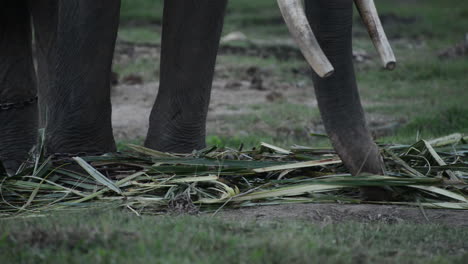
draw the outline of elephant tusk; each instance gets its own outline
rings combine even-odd
[[[300,0],[277,0],[280,10],[289,30],[302,52],[307,61],[316,73],[322,78],[327,77],[333,74],[334,69],[322,50],[313,32],[307,19]]]
[[[381,23],[375,4],[373,0],[354,0],[362,19],[377,50],[385,68],[389,70],[393,70],[396,66],[396,60],[392,49],[389,43],[384,30]]]

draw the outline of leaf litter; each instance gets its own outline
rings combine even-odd
[[[52,211],[114,206],[123,208],[137,214],[162,214],[175,211],[179,213],[217,212],[225,208],[234,208],[267,205],[299,203],[340,203],[352,204],[367,203],[405,205],[423,208],[435,208],[468,210],[468,137],[458,133],[428,141],[421,140],[411,145],[380,145],[385,165],[385,175],[364,174],[352,177],[332,149],[293,146],[287,149],[264,143],[250,150],[211,147],[188,154],[165,153],[130,144],[129,151],[95,156],[76,157],[58,160],[44,157],[42,144],[14,176],[7,176],[0,162],[0,218],[42,215]],[[362,201],[360,194],[360,187],[380,187],[391,191],[394,198],[390,201]]]

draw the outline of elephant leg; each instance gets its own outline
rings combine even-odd
[[[163,26],[159,92],[150,116],[150,126],[145,144],[148,147],[163,151],[167,151],[183,153],[203,148],[205,144],[206,119],[210,98],[211,89],[217,52],[221,33],[227,0],[166,0],[164,5]]]
[[[41,123],[45,127],[47,137],[46,148],[48,153],[112,152],[116,150],[111,123],[110,80],[110,75],[113,55],[119,20],[120,0],[48,0],[40,1],[30,0],[30,6],[35,29],[36,47],[38,55],[39,91],[41,102]]]
[[[30,18],[27,7],[27,1],[18,0],[16,1],[4,1],[0,2],[0,117],[0,159],[3,163],[9,172],[13,172],[27,157],[28,152],[36,142],[37,132],[37,106],[35,76],[32,55]]]
[[[353,175],[364,173],[383,174],[383,166],[379,151],[370,134],[365,121],[365,117],[357,87],[352,58],[352,22],[353,0],[305,0],[306,13],[312,28],[324,52],[334,67],[336,72],[329,78],[321,78],[314,74],[313,78],[318,104],[326,130],[334,146],[344,163]]]

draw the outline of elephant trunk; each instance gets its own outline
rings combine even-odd
[[[319,107],[326,130],[336,151],[353,175],[357,175],[363,172],[377,174],[383,174],[383,166],[379,151],[371,136],[366,124],[364,113],[361,103],[356,82],[352,58],[352,38],[353,0],[305,0],[305,10],[307,17],[321,47],[335,69],[334,75],[327,78],[321,78],[314,73],[313,79]]]

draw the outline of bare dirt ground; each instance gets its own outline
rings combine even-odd
[[[468,211],[463,211],[439,209],[421,209],[413,207],[382,205],[360,204],[356,205],[342,204],[290,204],[288,205],[281,205],[263,206],[221,211],[217,217],[234,221],[243,221],[247,220],[252,221],[309,221],[315,223],[321,223],[325,224],[350,221],[367,223],[376,222],[380,222],[389,224],[404,223],[439,224],[465,228],[468,227]]]
[[[125,84],[115,86],[112,93],[114,134],[118,140],[127,139],[142,138],[146,136],[149,115],[157,93],[159,82],[148,82],[150,83],[129,85]],[[212,98],[209,111],[207,128],[211,131],[219,129],[227,116],[236,116],[250,113],[253,111],[249,106],[265,103],[277,100],[283,100],[284,94],[279,89],[271,90],[258,90],[250,88],[250,83],[246,81],[241,81],[231,82],[224,80],[216,80],[213,85]],[[304,104],[310,106],[315,106],[314,96],[310,95],[306,89],[292,89],[287,92],[289,102]]]
[[[272,104],[284,102],[306,106],[311,109],[318,109],[312,85],[299,79],[296,83],[278,81],[278,77],[274,75],[270,69],[253,65],[244,69],[234,68],[233,65],[218,63],[216,70],[207,122],[208,133],[230,135],[238,134],[243,128],[231,127],[225,119],[229,117],[240,118],[244,115],[255,114],[255,105]],[[157,94],[159,84],[157,80],[160,48],[156,45],[148,44],[138,44],[122,42],[117,46],[114,64],[125,65],[137,60],[143,59],[151,62],[149,66],[144,65],[147,77],[139,74],[129,74],[117,77],[116,84],[112,90],[113,115],[112,119],[115,136],[117,140],[131,140],[145,137],[148,129],[148,120],[152,106]],[[279,49],[267,48],[263,50],[254,47],[250,48],[243,48],[224,46],[221,50],[221,57],[225,54],[234,55],[239,54],[264,57],[271,56],[280,57],[300,57],[299,50],[283,44]],[[405,120],[396,120],[392,117],[372,114],[368,118],[370,127],[376,137],[390,134]],[[307,125],[310,132],[319,133],[324,133],[324,129],[320,119],[311,120]],[[367,55],[356,51],[355,61],[365,61]],[[308,68],[297,69],[298,73],[305,75]],[[259,123],[257,128],[268,130]],[[373,102],[364,102],[365,105],[373,105]],[[149,82],[143,79],[151,79]]]
[[[216,132],[226,116],[235,116],[252,113],[253,109],[249,106],[267,103],[273,103],[284,100],[293,103],[316,107],[315,97],[311,88],[277,82],[266,70],[253,66],[245,70],[244,78],[233,77],[229,72],[233,70],[230,66],[217,64],[216,75],[213,85],[211,101],[207,123],[208,131]],[[159,83],[155,80],[148,82],[140,81],[141,76],[128,75],[119,77],[119,83],[112,89],[113,119],[114,134],[117,140],[127,139],[142,138],[146,136],[149,115],[158,90]],[[143,58],[153,61],[154,75],[157,75],[156,69],[159,62],[159,47],[147,45],[136,45],[125,43],[117,47],[115,63],[120,64],[125,64],[132,60]],[[229,54],[258,52],[249,50],[228,49]]]

